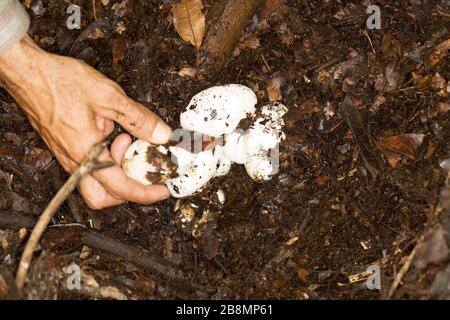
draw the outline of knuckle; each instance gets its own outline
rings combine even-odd
[[[101,86],[99,91],[100,97],[106,100],[112,100],[117,98],[117,96],[121,95],[120,86],[118,89],[118,85],[111,81],[108,81]]]

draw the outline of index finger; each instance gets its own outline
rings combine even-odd
[[[165,144],[169,142],[172,134],[172,129],[156,114],[141,104],[131,99],[125,95],[117,96],[112,107],[115,111],[112,119],[118,123],[131,134],[136,137],[147,141],[151,143],[160,144]]]

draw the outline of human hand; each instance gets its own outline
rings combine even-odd
[[[40,134],[65,170],[71,173],[78,167],[92,146],[104,140],[114,129],[114,122],[118,123],[131,134],[136,137],[157,144],[163,144],[169,141],[172,130],[156,115],[143,106],[128,98],[120,86],[83,62],[75,59],[50,54],[42,50],[27,36],[15,47],[0,57],[0,78],[6,88],[24,110],[33,126]],[[99,161],[113,160],[117,165],[95,172],[81,181],[79,188],[82,195],[89,206],[94,209],[101,209],[120,204],[126,201],[148,204],[167,198],[171,195],[165,186],[159,185],[144,186],[128,177],[119,165],[132,139],[129,134],[121,134],[113,141],[110,151],[106,151],[99,157]]]

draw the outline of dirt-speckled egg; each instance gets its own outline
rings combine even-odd
[[[254,92],[249,88],[245,86],[237,84],[231,84],[227,85],[212,87],[199,93],[193,97],[186,109],[180,116],[181,125],[184,129],[201,133],[213,137],[219,137],[225,134],[232,133],[238,126],[240,121],[252,115],[255,111],[255,106],[257,103],[257,98]]]

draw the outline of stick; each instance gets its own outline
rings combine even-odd
[[[425,231],[424,231],[417,242],[413,250],[407,258],[407,259],[397,275],[394,280],[388,293],[388,299],[391,299],[401,282],[404,277],[409,270],[413,260],[416,254],[419,247],[425,240]],[[446,185],[444,189],[448,187],[450,182],[450,172],[449,172],[446,179]],[[435,209],[441,208],[446,209],[444,204],[442,202],[442,195],[441,197],[440,204]],[[441,213],[436,211],[433,216],[433,218],[437,218]],[[430,223],[430,229],[432,224]]]
[[[387,298],[391,299],[396,290],[400,284],[402,280],[406,274],[408,272],[416,253],[419,245],[422,241],[422,237],[421,237],[403,265],[399,272],[396,276],[389,290]]]
[[[200,61],[200,66],[205,72],[205,74],[215,75],[221,71],[224,67],[228,58],[237,44],[252,16],[256,11],[262,2],[261,0],[225,0],[225,5],[223,1],[216,1],[211,9],[217,17],[211,17],[212,22],[208,31],[205,42],[199,54]]]
[[[96,20],[98,19],[96,9],[96,0],[92,0],[93,11],[94,19]]]
[[[67,247],[75,247],[85,245],[94,249],[100,250],[136,264],[151,272],[158,272],[171,281],[169,286],[185,293],[190,294],[197,291],[197,296],[202,296],[205,289],[200,285],[191,282],[182,276],[182,271],[171,263],[161,257],[146,250],[141,249],[87,229],[80,225],[75,224],[69,225],[60,225],[50,226],[45,233],[42,242],[43,248],[55,249]],[[30,228],[36,223],[33,218],[23,216],[9,210],[4,210],[0,209],[0,228],[4,228],[16,230],[23,228]]]
[[[34,251],[41,237],[55,213],[66,199],[73,191],[77,186],[81,179],[90,174],[91,172],[109,167],[115,164],[111,162],[98,163],[97,158],[106,147],[108,143],[104,142],[92,147],[83,163],[80,166],[70,177],[67,181],[54,197],[49,204],[40,217],[30,236],[26,245],[19,264],[16,279],[16,284],[19,290],[23,288]]]

